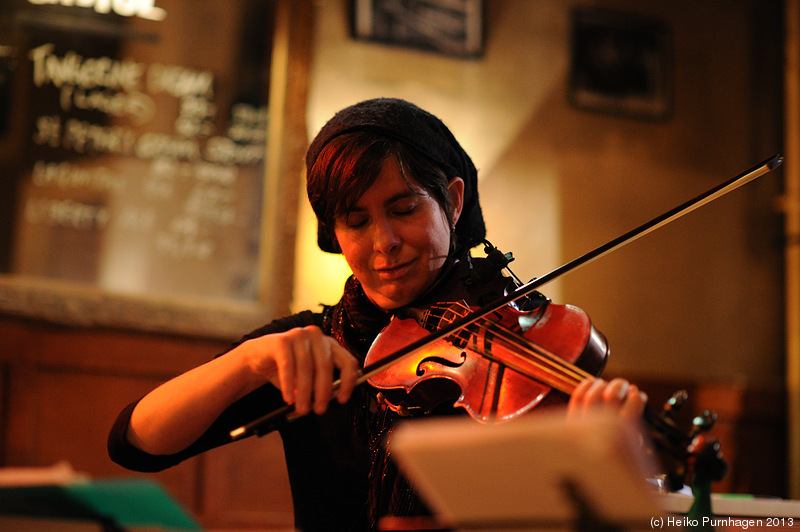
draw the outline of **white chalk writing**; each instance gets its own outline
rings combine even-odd
[[[167,14],[163,8],[155,7],[155,0],[28,0],[30,4],[37,5],[55,5],[59,4],[63,6],[83,8],[92,8],[97,12],[103,14],[108,14],[112,12],[118,15],[126,17],[138,17],[155,21],[161,21],[165,19]]]
[[[39,160],[33,166],[32,181],[35,186],[42,187],[52,186],[61,189],[68,189],[83,188],[91,190],[122,192],[125,186],[124,177],[103,167],[81,167],[68,162],[48,162]]]
[[[135,155],[140,158],[145,159],[152,159],[158,157],[166,157],[183,160],[192,161],[200,158],[200,144],[195,140],[162,133],[150,132],[142,135],[136,143],[135,150]]]
[[[52,55],[55,45],[49,42],[31,50],[29,56],[33,63],[33,82],[38,88],[49,83],[58,88],[67,85],[73,85],[87,89],[102,87],[127,91],[140,90],[145,67],[141,63],[127,60],[119,61],[107,57],[93,58],[84,58],[71,50],[63,56]]]
[[[51,162],[38,153],[31,174],[32,194],[25,203],[25,219],[30,223],[65,227],[83,231],[107,230],[138,234],[150,238],[151,252],[179,260],[210,261],[225,235],[220,229],[233,226],[244,216],[237,211],[242,200],[239,179],[255,177],[256,192],[260,191],[254,167],[264,161],[269,108],[242,103],[233,104],[224,134],[216,131],[220,122],[215,96],[215,77],[210,70],[108,57],[86,57],[72,50],[58,52],[53,42],[33,47],[29,52],[33,87],[55,92],[61,114],[44,114],[35,118],[32,140],[39,147],[58,149],[81,155],[115,155],[138,160],[130,168],[144,168],[143,172],[118,172],[119,157],[107,157],[109,163],[59,155]],[[149,131],[146,126],[162,110],[157,107],[168,98],[176,99],[178,112],[170,131],[163,131],[164,119]],[[60,0],[63,5],[72,4],[102,10],[114,5],[112,0]],[[74,190],[99,192],[98,204],[82,199],[63,199]],[[246,197],[245,210],[253,208]],[[59,2],[38,0],[39,4]]]
[[[102,126],[86,121],[75,119],[68,119],[64,126],[63,147],[79,153],[109,153],[123,155],[129,155],[133,153],[133,148],[136,141],[136,135],[134,131],[122,126]]]
[[[33,198],[26,203],[26,219],[32,223],[41,223],[51,226],[61,226],[84,231],[89,231],[103,228],[107,225],[111,214],[106,206],[86,203],[68,199]]]
[[[239,144],[226,137],[213,137],[208,140],[204,154],[207,161],[230,165],[254,165],[262,161],[264,157],[264,146],[259,144]]]
[[[140,125],[149,121],[155,113],[155,104],[152,98],[141,92],[126,93],[100,89],[90,90],[77,88],[69,84],[61,89],[60,103],[62,111],[69,112],[74,108],[84,110],[95,110],[116,117],[132,117],[135,123]]]
[[[201,71],[181,66],[169,65],[154,63],[147,70],[147,89],[151,94],[165,93],[178,98],[186,96],[204,96],[211,99],[214,95],[213,82],[213,74],[209,71]]]

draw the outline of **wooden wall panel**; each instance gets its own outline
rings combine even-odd
[[[251,439],[213,451],[158,474],[142,474],[129,471],[115,464],[108,458],[106,446],[108,431],[122,408],[169,378],[209,359],[226,348],[228,343],[137,332],[74,328],[6,317],[0,322],[0,466],[49,466],[66,459],[76,470],[97,478],[144,476],[160,483],[206,526],[214,528],[276,530],[290,528],[293,522],[291,499],[280,440],[276,435]]]
[[[66,460],[78,471],[87,473],[96,479],[137,475],[114,464],[108,457],[106,446],[108,432],[115,418],[124,405],[156,385],[157,381],[51,369],[44,367],[35,368],[28,367],[19,371],[11,369],[9,383],[9,404],[6,465],[47,466]],[[188,508],[197,508],[199,502],[196,487],[200,471],[199,464],[187,462],[169,470],[148,477],[161,483]]]

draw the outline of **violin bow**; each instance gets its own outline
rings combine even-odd
[[[596,260],[652,232],[774,170],[782,164],[783,156],[776,154],[738,175],[677,206],[625,233],[562,265],[546,274],[520,286],[514,291],[487,304],[419,339],[374,363],[366,366],[360,370],[356,384],[361,384],[373,376],[417,351],[470,325],[498,310],[532,293],[542,286],[565,274]],[[292,420],[294,405],[289,404],[249,423],[232,430],[229,434],[233,441],[252,435],[263,435]],[[334,384],[334,390],[338,387],[338,380]]]

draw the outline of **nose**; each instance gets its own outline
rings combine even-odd
[[[379,223],[375,224],[375,229],[373,237],[373,247],[375,251],[384,254],[389,254],[399,248],[401,240],[400,239],[398,233],[393,226],[390,220],[384,220]]]

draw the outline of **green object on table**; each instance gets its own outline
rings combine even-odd
[[[157,483],[147,479],[131,478],[129,479],[85,480],[59,485],[42,485],[11,487],[0,487],[0,514],[35,517],[44,517],[101,522],[108,530],[134,528],[158,528],[166,530],[202,530],[195,519]]]
[[[692,531],[705,532],[714,531],[714,527],[710,524],[712,515],[711,500],[711,484],[710,480],[696,481],[692,485],[692,491],[694,498],[693,502],[687,513],[687,529]]]

